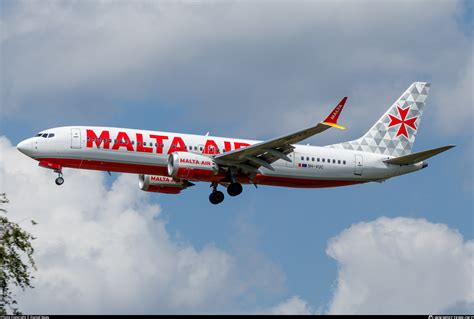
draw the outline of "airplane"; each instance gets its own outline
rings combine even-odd
[[[212,204],[220,204],[224,199],[224,193],[218,190],[219,185],[225,187],[229,196],[236,196],[242,193],[242,184],[266,185],[301,188],[339,187],[370,182],[381,182],[393,177],[417,171],[428,166],[425,160],[455,146],[449,145],[414,153],[411,152],[430,87],[430,83],[414,82],[372,127],[366,134],[356,140],[324,146],[314,146],[295,144],[331,128],[346,129],[337,122],[347,100],[345,96],[324,120],[311,127],[280,137],[265,141],[209,136],[109,127],[73,126],[52,128],[42,131],[35,136],[22,141],[16,146],[19,151],[39,162],[39,166],[53,170],[58,176],[55,181],[58,186],[64,183],[63,168],[73,168],[138,174],[138,186],[142,191],[172,194],[177,194],[199,182],[209,182],[212,188],[209,199]]]

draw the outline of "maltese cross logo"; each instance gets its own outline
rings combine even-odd
[[[417,129],[415,123],[418,117],[413,117],[409,119],[406,119],[407,116],[410,109],[410,107],[403,109],[401,107],[397,106],[398,113],[400,117],[400,118],[395,117],[395,116],[389,114],[390,120],[388,127],[399,125],[398,131],[396,137],[403,135],[407,138],[409,137],[408,132],[406,126],[408,126],[415,130]]]

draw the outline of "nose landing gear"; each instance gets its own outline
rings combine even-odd
[[[38,165],[41,167],[42,167],[53,170],[54,172],[58,174],[58,176],[55,180],[55,183],[59,186],[63,184],[64,182],[64,180],[62,172],[62,166],[59,164],[46,161],[42,160],[41,159]]]
[[[61,185],[65,182],[64,181],[63,175],[61,170],[55,170],[56,173],[58,173],[58,177],[55,180],[56,185],[60,186]]]

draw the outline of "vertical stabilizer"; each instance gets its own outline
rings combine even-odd
[[[365,135],[356,140],[327,146],[329,147],[383,154],[398,157],[410,154],[414,143],[419,126],[430,87],[430,83],[420,82],[414,82],[401,96],[373,126]]]

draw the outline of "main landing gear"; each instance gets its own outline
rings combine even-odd
[[[227,193],[231,196],[236,196],[242,193],[243,188],[241,184],[237,182],[232,182],[227,188]]]
[[[221,203],[224,199],[224,194],[220,191],[217,190],[217,183],[213,182],[211,185],[212,188],[213,186],[213,190],[209,197],[209,201],[213,204],[215,205]]]
[[[224,193],[220,191],[217,190],[217,188],[218,184],[214,182],[211,185],[212,188],[213,186],[213,190],[209,197],[209,201],[213,204],[215,205],[221,203],[224,199]],[[227,188],[227,193],[231,196],[236,196],[242,193],[243,188],[241,184],[237,182],[232,182]]]
[[[64,181],[63,175],[61,170],[55,170],[56,173],[58,173],[58,177],[55,180],[56,185],[60,186],[61,185],[65,182]]]

